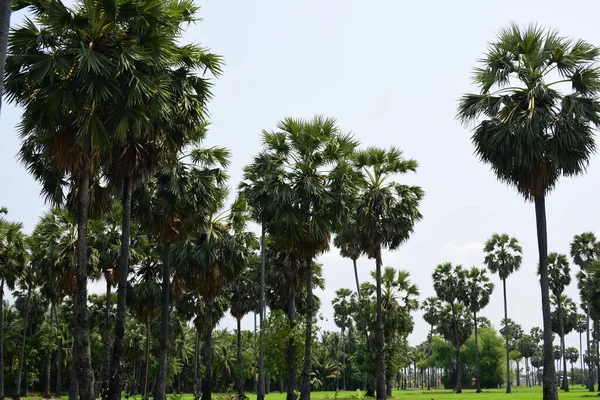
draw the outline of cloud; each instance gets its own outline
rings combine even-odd
[[[451,243],[446,244],[442,249],[442,253],[447,260],[453,263],[461,264],[466,267],[469,267],[473,265],[479,266],[483,263],[484,257],[484,251],[483,253],[484,243],[473,241],[468,241],[460,244]]]

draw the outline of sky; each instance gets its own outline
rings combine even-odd
[[[271,130],[284,116],[310,118],[317,114],[336,118],[341,128],[359,139],[362,146],[397,147],[420,164],[417,173],[397,178],[400,182],[421,185],[426,194],[421,209],[424,219],[418,223],[410,240],[395,251],[383,254],[384,265],[409,271],[412,281],[420,288],[421,298],[434,295],[431,275],[438,264],[446,262],[483,268],[483,244],[494,232],[510,234],[520,240],[524,253],[522,268],[507,279],[508,315],[527,331],[542,324],[540,292],[537,275],[537,247],[534,206],[525,202],[515,190],[497,181],[491,170],[474,156],[469,131],[455,119],[458,100],[462,94],[476,91],[469,76],[498,30],[511,22],[533,23],[558,29],[562,35],[580,38],[600,46],[600,30],[596,29],[600,3],[585,1],[517,1],[427,1],[403,2],[395,0],[362,1],[358,0],[252,1],[206,0],[198,3],[203,21],[189,27],[183,41],[200,43],[225,58],[224,75],[215,81],[214,98],[209,105],[211,126],[206,144],[228,147],[232,152],[230,187],[238,187],[242,169],[261,148],[261,130]],[[600,208],[596,205],[600,194],[600,159],[594,157],[585,176],[561,180],[547,200],[549,250],[567,254],[573,235],[588,231],[600,233]],[[4,104],[0,121],[0,182],[4,182],[0,204],[8,208],[10,219],[22,221],[28,233],[47,207],[39,195],[40,185],[33,180],[16,157],[20,142],[15,129],[21,112],[12,105]],[[338,288],[355,288],[351,260],[341,258],[336,248],[320,257],[327,289],[315,292],[322,300],[320,327],[335,330],[331,302]],[[496,286],[489,305],[482,312],[498,329],[503,315],[502,284],[497,276],[491,277]],[[414,314],[415,328],[408,340],[414,345],[425,339],[428,328],[420,313]],[[374,268],[373,260],[359,259],[359,277],[363,282]],[[575,281],[576,265],[570,266],[573,282],[566,292],[580,303]],[[567,336],[566,346],[579,347],[579,336],[574,333]],[[219,327],[233,329],[234,321],[228,316]],[[102,292],[103,282],[91,284],[91,291]],[[252,318],[244,319],[243,328],[252,328]],[[17,25],[23,14],[16,14],[12,22]]]

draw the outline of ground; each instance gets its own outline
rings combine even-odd
[[[393,398],[399,400],[455,400],[467,397],[471,400],[538,400],[542,398],[541,387],[512,387],[512,394],[507,397],[504,389],[486,389],[483,393],[478,394],[473,390],[464,390],[462,394],[458,395],[448,390],[419,390],[393,391]],[[591,393],[585,388],[579,385],[575,385],[570,392],[559,391],[559,399],[600,399],[597,392]],[[343,392],[339,392],[336,398],[335,392],[314,392],[310,395],[312,400],[357,400],[357,396],[356,392],[347,391]],[[266,400],[285,400],[286,394],[284,393],[274,392],[266,396]],[[192,394],[186,394],[181,397],[177,396],[167,396],[171,400],[193,400]],[[213,400],[229,400],[229,396],[222,394],[213,394]],[[256,396],[248,392],[248,400],[256,400]],[[141,400],[140,395],[135,398],[130,397],[129,400]],[[33,397],[27,400],[34,400]]]

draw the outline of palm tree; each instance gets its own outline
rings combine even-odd
[[[169,334],[169,318],[171,269],[170,265],[172,245],[186,239],[190,232],[201,227],[221,203],[224,192],[222,188],[225,176],[220,167],[228,166],[228,151],[220,148],[206,148],[197,147],[188,154],[180,154],[177,161],[161,165],[153,177],[143,186],[137,188],[133,195],[134,200],[133,210],[142,227],[153,236],[161,247],[162,277],[161,322],[161,330],[159,348],[159,371],[156,387],[157,400],[165,400],[167,372],[167,349]],[[200,134],[195,144],[199,145],[203,136]]]
[[[517,372],[516,376],[517,386],[521,386],[520,385],[519,362],[521,358],[521,355],[518,351],[518,346],[519,342],[523,335],[523,331],[522,327],[510,318],[506,318],[501,321],[501,327],[499,331],[502,336],[510,338],[506,345],[508,346],[508,350],[507,354],[511,360],[515,361],[517,365]],[[506,372],[510,373],[510,369]],[[510,374],[509,376],[508,380],[510,380]]]
[[[579,340],[580,344],[579,348],[580,368],[582,376],[584,375],[583,358],[582,335],[586,331],[588,326],[587,324],[587,320],[586,315],[579,315],[578,313],[577,318],[577,322],[575,328],[576,331],[579,335]]]
[[[349,318],[355,306],[355,298],[353,293],[349,289],[343,288],[335,292],[336,296],[332,301],[334,313],[334,321],[341,331],[342,361],[342,390],[346,390],[346,362],[345,339],[345,332],[348,327],[351,326],[351,319]],[[339,385],[336,389],[339,390]]]
[[[253,271],[249,268],[247,268],[237,275],[230,284],[228,289],[230,301],[230,313],[236,319],[237,327],[237,388],[239,397],[244,395],[244,384],[245,378],[243,373],[244,369],[242,354],[242,343],[241,320],[246,314],[256,310],[259,306],[258,297],[257,295],[260,289],[253,278]],[[250,262],[253,263],[257,261],[253,256]]]
[[[565,355],[567,360],[570,362],[571,366],[571,385],[575,384],[574,383],[574,374],[573,363],[576,363],[579,358],[579,352],[576,348],[572,347],[570,347],[565,350]]]
[[[507,309],[506,284],[506,279],[513,273],[519,270],[522,260],[522,250],[517,239],[506,234],[498,234],[494,233],[485,243],[484,250],[487,253],[484,260],[485,263],[490,272],[498,274],[503,283],[504,309],[504,319],[508,320]],[[509,344],[508,330],[505,337],[506,347],[507,379],[507,384],[506,393],[511,393],[510,371]]]
[[[550,253],[548,256],[548,264],[549,286],[550,292],[555,296],[557,305],[559,328],[559,333],[561,340],[561,351],[564,364],[563,365],[563,371],[566,371],[565,345],[564,340],[565,331],[564,327],[563,310],[561,304],[561,298],[564,291],[571,281],[570,270],[569,264],[566,255],[555,253]],[[561,387],[562,390],[569,391],[566,373],[563,373],[563,377]]]
[[[591,262],[598,259],[600,255],[600,244],[593,232],[585,232],[575,236],[570,245],[570,254],[575,264],[579,266],[580,270],[577,276],[579,282],[587,278],[587,274],[586,270]],[[586,343],[587,353],[589,354],[591,350],[590,345],[590,312],[591,312],[589,299],[584,298],[584,302],[586,305]],[[593,363],[588,363],[588,376],[587,385],[590,392],[594,392],[594,381],[590,378],[592,375]],[[582,356],[582,363],[583,361],[583,352],[581,352]]]
[[[529,368],[528,363],[530,358],[535,355],[538,349],[537,343],[534,340],[531,335],[523,335],[521,339],[518,341],[518,345],[517,349],[522,355],[525,360],[526,382],[526,386],[531,386],[529,374]]]
[[[456,365],[457,371],[455,389],[455,393],[462,393],[462,370],[460,362],[460,348],[468,338],[464,339],[465,333],[461,328],[468,325],[465,323],[461,323],[457,305],[461,305],[461,310],[467,311],[466,307],[458,303],[465,298],[464,292],[466,289],[466,272],[461,265],[454,266],[450,263],[445,263],[437,266],[432,275],[432,279],[434,284],[434,289],[439,299],[447,303],[450,312],[445,315],[446,319],[440,317],[440,326],[443,322],[447,323],[439,328],[441,333],[446,337],[450,337],[449,341],[452,343],[456,350]],[[469,328],[472,325],[468,324]]]
[[[416,171],[417,161],[404,159],[401,151],[393,147],[388,150],[371,148],[357,152],[355,156],[355,165],[362,172],[364,181],[362,185],[363,189],[357,202],[356,211],[356,224],[362,228],[358,233],[361,243],[361,247],[369,257],[375,259],[376,269],[377,318],[375,341],[376,345],[377,400],[382,400],[386,399],[383,316],[381,292],[382,256],[382,249],[386,248],[393,250],[397,248],[408,239],[414,228],[414,224],[422,218],[418,208],[424,193],[420,187],[403,185],[393,181],[393,176]]]
[[[353,216],[352,220],[343,225],[334,238],[334,243],[335,247],[339,248],[341,256],[352,260],[357,291],[357,295],[360,297],[361,293],[357,267],[357,260],[362,254],[360,239],[358,233],[359,229],[356,223],[356,216]]]
[[[21,286],[22,291],[21,295],[25,295],[26,300],[23,309],[23,329],[20,349],[19,364],[16,376],[15,385],[15,392],[13,398],[20,399],[21,393],[22,374],[25,361],[25,353],[27,336],[27,332],[29,324],[28,317],[31,298],[36,279],[34,275],[34,269],[31,263],[27,263],[22,275],[19,280],[19,286]]]
[[[4,70],[5,66],[8,47],[9,32],[11,12],[12,6],[12,0],[2,0],[0,3],[0,77],[4,77]],[[1,111],[2,101],[3,83],[3,79],[0,79],[0,113]],[[4,395],[0,392],[0,398]]]
[[[465,305],[473,314],[473,321],[475,332],[475,372],[477,381],[476,382],[476,392],[480,394],[481,390],[479,372],[479,354],[477,328],[477,312],[481,311],[488,304],[494,288],[494,284],[490,282],[485,270],[472,267],[466,274],[466,288],[461,294],[464,296],[461,300]]]
[[[312,291],[313,259],[319,254],[328,249],[331,236],[349,216],[347,205],[353,196],[356,180],[348,161],[350,156],[358,144],[350,135],[342,133],[334,119],[318,116],[309,121],[298,119],[287,118],[279,122],[277,126],[278,131],[270,132],[263,132],[264,150],[256,157],[250,169],[261,172],[268,177],[278,176],[279,179],[266,178],[269,184],[273,213],[270,219],[266,221],[266,230],[286,247],[295,249],[299,258],[305,265],[305,275],[307,300],[305,353],[302,375],[300,400],[308,400],[310,396],[310,380],[311,374],[314,308]],[[295,388],[288,389],[290,396]]]
[[[460,102],[458,116],[463,122],[476,124],[472,138],[476,152],[482,161],[490,164],[499,179],[515,187],[524,198],[535,202],[544,325],[544,399],[557,399],[557,392],[555,384],[556,374],[551,358],[552,351],[549,286],[547,268],[547,237],[545,199],[560,177],[583,174],[595,148],[594,137],[594,126],[600,124],[600,104],[596,99],[600,84],[600,77],[596,71],[599,49],[584,41],[561,37],[556,31],[543,29],[533,24],[522,28],[515,23],[499,32],[498,37],[490,46],[489,51],[473,73],[480,93],[464,95]],[[566,92],[559,92],[556,84],[565,84]]]
[[[439,319],[439,314],[441,311],[441,303],[438,298],[434,297],[427,297],[423,302],[421,308],[423,312],[423,318],[430,326],[430,330],[427,341],[428,343],[427,364],[431,375],[431,341],[433,336],[434,326],[438,325]],[[427,381],[427,390],[431,390],[431,377]]]
[[[0,217],[0,399],[4,397],[4,330],[3,319],[4,313],[3,309],[4,305],[4,286],[7,285],[9,290],[13,290],[15,284],[22,274],[26,261],[26,247],[25,236],[22,232],[22,224],[7,221],[4,217]],[[0,213],[6,213],[6,209],[1,209]]]

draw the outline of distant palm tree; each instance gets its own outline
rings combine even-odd
[[[354,274],[356,286],[357,294],[360,298],[360,284],[358,276],[357,261],[363,253],[358,233],[359,228],[356,223],[356,216],[353,215],[352,220],[343,225],[334,238],[334,244],[340,251],[340,256],[351,259],[353,263]]]
[[[504,319],[508,320],[507,309],[506,284],[506,279],[514,272],[518,271],[522,262],[522,250],[516,238],[508,236],[507,234],[493,234],[486,242],[484,248],[486,255],[484,261],[490,272],[498,274],[503,283],[504,307]],[[507,384],[506,393],[511,393],[510,372],[509,341],[510,339],[508,335],[509,331],[507,329],[505,337],[506,351],[507,375]]]
[[[556,300],[559,324],[559,335],[561,339],[561,350],[563,362],[563,371],[566,371],[565,343],[564,340],[565,331],[564,326],[563,309],[561,303],[561,297],[564,291],[569,285],[571,282],[570,267],[566,255],[555,253],[550,253],[548,256],[548,264],[549,286],[550,292],[555,296]],[[561,390],[569,391],[566,372],[563,372],[563,377],[561,385]]]
[[[579,266],[580,270],[576,276],[581,286],[586,279],[588,274],[587,270],[590,263],[600,257],[600,245],[594,233],[590,232],[585,232],[575,236],[570,245],[570,254],[575,264]],[[590,339],[590,324],[591,312],[589,299],[584,297],[582,293],[582,298],[586,306],[586,350],[588,354],[591,352]],[[591,378],[593,371],[593,363],[587,363],[588,367],[588,374],[587,385],[590,392],[594,392],[594,382]],[[583,363],[583,352],[581,352],[582,356]]]
[[[571,385],[574,385],[574,375],[575,377],[574,371],[573,364],[576,363],[579,358],[579,352],[576,348],[572,347],[570,347],[565,350],[566,359],[570,362],[571,366]]]
[[[523,335],[521,339],[518,341],[518,345],[517,349],[522,355],[525,359],[526,383],[527,386],[531,386],[529,371],[529,367],[528,363],[530,358],[535,355],[538,349],[537,343],[534,340],[530,335]]]
[[[336,295],[332,302],[334,314],[334,321],[341,331],[341,338],[340,338],[342,349],[342,369],[341,373],[342,377],[342,390],[346,390],[346,363],[345,340],[345,334],[346,330],[352,323],[350,317],[354,307],[355,307],[355,295],[349,289],[343,288],[337,290],[335,293]],[[339,383],[336,389],[339,390]]]
[[[430,331],[427,340],[428,345],[427,354],[427,365],[429,369],[429,373],[431,374],[431,341],[433,336],[434,326],[438,325],[439,319],[439,315],[441,311],[441,303],[439,299],[435,297],[427,297],[423,302],[421,308],[423,312],[423,318],[430,326]],[[431,375],[427,381],[427,390],[431,390]]]
[[[562,37],[554,30],[544,29],[532,24],[525,27],[514,24],[501,30],[473,75],[480,93],[463,95],[458,110],[458,118],[464,122],[476,124],[472,138],[476,153],[482,161],[491,165],[499,180],[514,186],[524,198],[535,203],[539,258],[541,277],[540,281],[544,327],[544,373],[543,400],[557,400],[556,373],[551,358],[552,352],[549,284],[547,270],[547,234],[545,200],[561,176],[573,176],[583,174],[595,149],[595,126],[600,125],[600,104],[597,97],[600,86],[600,76],[597,71],[597,63],[600,52],[598,48],[584,41]],[[558,87],[564,87],[566,92],[559,92]]]
[[[473,314],[473,320],[475,335],[475,364],[476,386],[476,392],[480,394],[481,390],[479,371],[479,355],[478,340],[477,317],[477,313],[487,306],[494,288],[494,284],[490,282],[485,270],[472,267],[466,274],[466,289],[461,293],[463,296],[462,301],[465,305]]]
[[[4,331],[3,320],[4,314],[3,310],[4,304],[3,296],[5,283],[9,290],[13,290],[16,282],[22,276],[26,261],[26,245],[25,236],[22,231],[22,224],[8,221],[4,218],[0,216],[0,398],[4,398]],[[5,209],[1,210],[5,213]]]
[[[359,234],[361,247],[369,257],[375,260],[376,270],[377,322],[375,336],[377,382],[376,387],[377,400],[386,400],[386,369],[384,349],[384,335],[381,284],[383,262],[382,257],[382,249],[396,249],[411,236],[415,223],[421,220],[422,216],[418,209],[425,192],[419,187],[400,184],[393,180],[394,176],[416,171],[418,165],[415,160],[403,158],[402,152],[398,148],[383,149],[370,147],[355,154],[355,165],[361,172],[364,180],[356,209],[356,221],[360,229]]]
[[[464,292],[466,289],[466,272],[461,265],[454,266],[450,263],[445,263],[437,266],[432,275],[434,289],[439,299],[447,303],[447,312],[440,314],[440,325],[439,330],[452,344],[455,348],[456,352],[456,372],[455,393],[462,393],[462,369],[460,361],[460,348],[470,335],[471,324],[461,320],[469,310],[460,303],[465,296]],[[466,333],[461,328],[469,325],[469,334],[465,340]],[[464,313],[459,315],[459,312]]]
[[[584,375],[583,357],[582,336],[583,333],[586,332],[588,326],[587,324],[587,320],[586,315],[577,315],[577,323],[575,327],[575,329],[579,335],[579,339],[580,343],[579,350],[580,368],[582,376]]]

